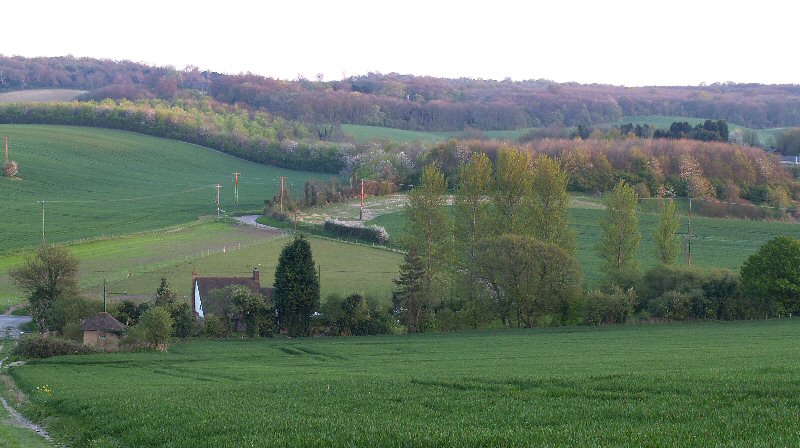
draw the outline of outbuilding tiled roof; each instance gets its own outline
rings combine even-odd
[[[81,329],[84,331],[120,331],[125,329],[126,325],[122,323],[106,312],[102,312],[95,316],[84,320],[81,324]]]

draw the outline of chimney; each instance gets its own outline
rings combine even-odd
[[[260,285],[260,275],[259,268],[257,267],[253,269],[252,279],[257,283]]]

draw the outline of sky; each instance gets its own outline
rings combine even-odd
[[[788,0],[735,1],[697,0],[672,0],[667,2],[550,0],[545,2],[519,0],[467,1],[407,0],[399,2],[348,0],[324,1],[289,0],[280,2],[228,0],[221,2],[162,0],[141,0],[134,2],[40,0],[9,2],[0,11],[0,54],[32,57],[69,55],[132,61],[181,69],[188,65],[228,74],[247,72],[283,79],[305,78],[332,80],[371,72],[408,74],[453,78],[514,79],[548,79],[560,82],[597,83],[632,86],[655,85],[694,85],[717,82],[800,83],[800,60],[797,56],[797,21],[800,5]]]

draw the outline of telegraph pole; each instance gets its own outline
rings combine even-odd
[[[281,208],[280,210],[282,214],[284,210],[284,196],[285,180],[286,176],[281,176],[281,194],[280,199],[281,203]]]
[[[691,243],[692,233],[691,229],[692,213],[692,199],[693,198],[689,197],[688,206],[689,213],[688,226],[687,241],[686,245],[687,249],[687,264],[690,269],[692,265]]]
[[[217,205],[217,219],[218,217],[219,219],[221,210],[220,205],[221,204],[220,200],[220,196],[221,184],[216,184],[215,187],[217,191],[217,197],[216,201]]]
[[[238,189],[239,177],[241,173],[237,171],[232,174],[235,176],[235,203],[238,207],[239,196],[238,193]]]
[[[362,177],[361,182],[361,204],[359,217],[359,221],[363,220],[364,203],[365,191],[365,181]]]
[[[38,201],[36,202],[41,203],[42,207],[42,241],[44,245],[46,243],[45,234],[45,205],[46,201]]]

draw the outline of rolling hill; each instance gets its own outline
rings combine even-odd
[[[224,211],[257,210],[280,189],[280,176],[286,176],[288,187],[299,191],[307,179],[328,179],[330,175],[294,171],[257,164],[194,145],[122,131],[76,127],[35,125],[0,125],[0,136],[11,137],[11,158],[19,163],[18,179],[0,177],[0,212],[4,229],[0,237],[0,252],[34,246],[42,241],[44,235],[47,242],[63,242],[158,229],[196,220],[200,215],[216,215],[216,183],[221,185],[221,204]],[[239,204],[235,204],[233,172],[241,172],[239,187]]]

